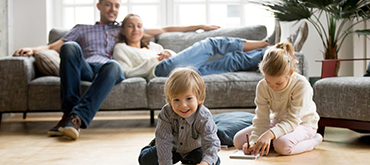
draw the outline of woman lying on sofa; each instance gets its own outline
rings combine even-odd
[[[222,73],[253,69],[258,67],[258,63],[261,61],[266,48],[270,43],[266,41],[248,41],[245,39],[229,37],[223,37],[207,38],[201,41],[195,43],[191,46],[183,50],[177,54],[172,50],[164,49],[161,45],[151,42],[143,37],[144,33],[143,23],[140,17],[134,14],[129,14],[123,20],[118,40],[113,52],[113,58],[118,61],[122,68],[126,77],[126,78],[135,77],[143,77],[149,80],[155,77],[167,77],[172,70],[177,67],[191,66],[198,70],[201,75],[217,74]],[[208,62],[209,57],[213,56],[219,54],[225,57]]]

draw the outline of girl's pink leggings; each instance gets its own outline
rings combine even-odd
[[[299,125],[294,131],[280,137],[278,139],[274,139],[272,142],[274,149],[278,154],[285,155],[291,155],[313,150],[315,146],[316,146],[318,142],[314,139],[313,138],[315,137],[317,130],[311,127],[303,125]],[[236,133],[234,137],[234,145],[238,150],[242,149],[243,144],[247,142],[246,135],[247,134],[251,136],[252,129],[252,125],[248,127],[243,129]],[[273,121],[271,121],[270,128],[271,128],[277,124]]]

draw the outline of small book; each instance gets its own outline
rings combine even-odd
[[[260,157],[258,153],[258,155],[251,155],[253,154],[248,155],[244,154],[243,150],[238,150],[238,151],[234,153],[229,155],[230,158],[234,158],[245,159],[256,159]]]

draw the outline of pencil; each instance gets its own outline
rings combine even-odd
[[[249,136],[250,135],[246,134],[247,142],[248,146],[247,149],[249,149]]]

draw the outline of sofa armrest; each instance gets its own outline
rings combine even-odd
[[[35,64],[34,66],[35,61],[34,57],[12,57],[9,56],[1,58],[0,59],[0,112],[9,111],[26,111],[27,109],[28,85],[31,80],[35,78]]]
[[[331,77],[318,80],[314,85],[314,95],[313,99],[316,104],[318,114],[322,117],[338,119],[356,120],[363,121],[370,121],[369,101],[370,89],[370,77]]]

